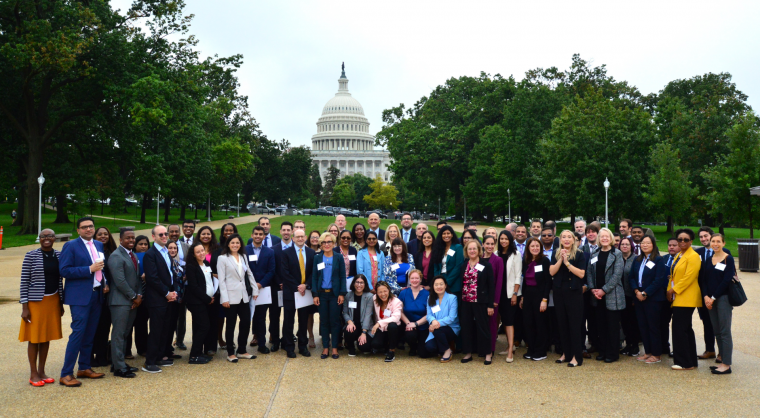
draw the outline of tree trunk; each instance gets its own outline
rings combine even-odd
[[[186,205],[182,205],[181,208],[180,217],[180,221],[184,221],[185,220],[186,212]]]
[[[104,200],[106,200],[101,198],[101,216],[105,215],[104,214]]]
[[[67,199],[65,193],[59,193],[56,197],[56,209],[57,215],[54,223],[59,224],[63,224],[72,222],[68,219],[67,210]]]
[[[571,214],[571,221],[570,219],[571,226],[571,230],[575,231],[574,227],[575,221],[575,214]]]
[[[27,144],[29,151],[26,167],[26,185],[27,189],[25,195],[26,200],[23,212],[19,211],[19,214],[23,213],[24,217],[18,235],[33,234],[37,234],[38,210],[36,203],[39,197],[39,185],[36,180],[40,176],[43,163],[43,159],[42,138],[34,134],[28,139]],[[21,196],[19,200],[21,203]]]
[[[673,229],[673,217],[669,215],[666,222],[667,224],[666,228],[666,232],[668,232],[672,234],[674,232]]]
[[[147,195],[143,195],[143,199],[141,208],[141,212],[140,223],[143,223],[142,224],[146,223],[146,209],[150,201],[148,196]]]
[[[723,214],[721,213],[720,215],[719,213],[717,219],[719,223],[719,233],[724,235],[725,237]]]
[[[194,219],[198,219],[198,206],[196,202],[195,207],[195,212]]]
[[[171,207],[170,205],[171,199],[167,196],[165,196],[164,199],[165,204],[164,213],[164,222],[167,223],[169,222],[170,211]]]

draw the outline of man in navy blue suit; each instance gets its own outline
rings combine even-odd
[[[299,229],[294,232],[294,245],[283,251],[281,258],[281,277],[283,288],[284,319],[282,329],[282,344],[289,358],[295,358],[295,346],[293,338],[293,332],[296,313],[298,317],[298,342],[299,352],[302,356],[309,357],[310,353],[307,347],[308,342],[307,329],[309,316],[312,311],[307,307],[296,310],[294,292],[299,292],[302,296],[305,291],[311,289],[311,278],[315,251],[305,245],[306,235],[304,231]]]
[[[81,385],[77,378],[87,378],[93,379],[102,378],[105,374],[93,372],[90,363],[94,337],[99,322],[104,294],[108,292],[108,285],[103,271],[104,265],[103,244],[93,239],[95,230],[93,218],[85,217],[77,220],[77,231],[80,237],[65,244],[60,254],[59,267],[61,275],[65,278],[64,304],[69,305],[72,318],[71,326],[72,330],[66,349],[64,362],[59,383],[68,387],[77,387]],[[76,378],[72,375],[77,358],[79,367]]]
[[[263,354],[268,354],[270,351],[265,344],[266,340],[266,319],[268,310],[273,309],[279,310],[277,292],[279,288],[275,279],[275,251],[262,245],[265,235],[264,227],[258,226],[253,228],[251,237],[253,242],[246,247],[246,253],[248,258],[248,262],[259,289],[270,288],[272,293],[272,305],[256,305],[253,318],[252,328],[252,332],[259,343],[258,351]]]

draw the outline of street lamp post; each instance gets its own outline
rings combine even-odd
[[[607,228],[609,227],[608,208],[608,190],[610,186],[610,183],[606,177],[605,180],[603,184],[605,189],[605,223]]]
[[[35,242],[39,243],[39,236],[41,232],[41,225],[42,221],[41,217],[42,211],[42,187],[45,181],[45,179],[42,173],[41,173],[38,179],[37,178],[39,185],[39,203],[38,226],[38,231],[37,238]]]
[[[156,224],[157,226],[159,225],[160,213],[160,186],[158,187],[157,206],[157,220]]]
[[[238,193],[237,196],[237,217],[239,217],[239,210],[240,206],[239,201],[240,193]]]
[[[508,189],[509,205],[509,221],[508,223],[512,221],[511,218],[511,194],[510,189]]]

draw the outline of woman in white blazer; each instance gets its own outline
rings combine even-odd
[[[253,359],[257,357],[246,352],[248,334],[250,329],[251,315],[249,304],[250,298],[256,299],[258,295],[258,288],[248,263],[248,259],[242,244],[242,238],[237,234],[233,234],[226,239],[221,255],[217,259],[217,271],[219,283],[220,302],[224,309],[227,322],[225,337],[228,343],[227,348],[228,355],[227,360],[234,363],[238,362],[238,358]],[[238,336],[237,355],[235,355],[234,335],[236,321],[239,316],[240,324]]]
[[[522,294],[522,259],[520,254],[515,245],[512,234],[508,231],[503,231],[499,234],[498,243],[498,254],[505,261],[504,279],[501,281],[502,285],[500,289],[496,289],[495,298],[498,304],[498,309],[501,321],[505,326],[508,343],[507,349],[499,353],[501,355],[507,355],[507,362],[512,362],[515,348],[514,339],[514,331],[515,317],[519,304],[519,299]]]

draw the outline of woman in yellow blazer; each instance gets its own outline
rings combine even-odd
[[[670,282],[668,288],[668,300],[672,302],[673,313],[672,322],[673,355],[674,361],[673,370],[693,370],[698,366],[698,362],[695,336],[692,326],[692,317],[695,308],[702,306],[701,292],[698,282],[698,278],[701,265],[701,257],[690,247],[695,235],[691,229],[684,228],[676,231],[676,237],[680,251],[675,257],[671,265],[670,274]]]

